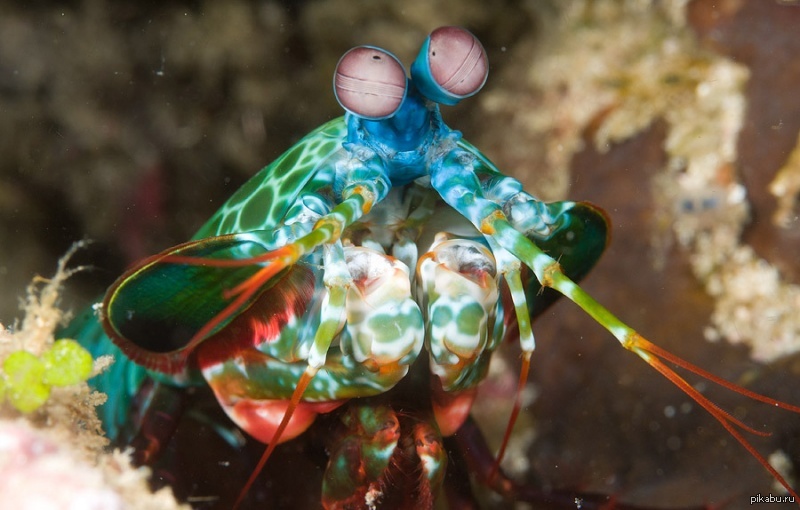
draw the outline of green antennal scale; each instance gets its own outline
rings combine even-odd
[[[238,506],[277,445],[303,434],[320,414],[340,413],[344,431],[332,441],[320,499],[327,508],[373,507],[384,498],[403,506],[431,507],[441,491],[448,456],[441,438],[472,427],[468,413],[495,349],[506,339],[518,341],[522,351],[518,396],[499,452],[482,480],[508,497],[540,502],[515,488],[498,467],[520,408],[520,395],[535,347],[531,320],[562,294],[574,302],[610,333],[709,412],[793,495],[797,495],[739,431],[756,432],[707,399],[664,363],[672,363],[749,397],[796,412],[800,409],[759,395],[722,380],[653,345],[599,304],[576,283],[594,266],[609,242],[609,222],[604,212],[592,204],[568,201],[545,203],[526,192],[518,180],[502,174],[488,158],[443,122],[438,104],[452,105],[479,92],[488,77],[488,60],[479,40],[461,27],[442,27],[430,33],[411,69],[410,78],[397,58],[380,48],[362,46],[345,53],[334,72],[334,94],[347,114],[314,130],[238,190],[189,241],[142,261],[112,284],[101,306],[102,328],[125,358],[121,368],[124,398],[112,395],[113,406],[125,405],[142,381],[155,375],[160,384],[208,383],[227,415],[246,432],[269,446],[233,507]],[[112,432],[125,415],[113,407],[104,415]],[[95,352],[104,340],[99,329],[82,336]],[[404,479],[400,471],[419,473]]]

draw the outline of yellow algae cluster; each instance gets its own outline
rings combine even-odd
[[[573,156],[584,148],[586,137],[601,154],[659,121],[667,127],[663,148],[668,161],[651,183],[656,219],[651,240],[657,267],[675,238],[688,252],[693,271],[715,301],[715,309],[705,332],[707,339],[749,344],[753,360],[768,362],[800,350],[800,288],[784,280],[776,269],[741,241],[742,230],[749,219],[747,192],[737,173],[737,139],[743,123],[746,106],[744,87],[750,74],[746,67],[700,46],[685,20],[686,1],[602,0],[590,2],[576,0],[556,4],[531,4],[541,30],[514,48],[512,58],[527,63],[501,79],[501,85],[486,94],[482,106],[487,113],[508,119],[509,129],[489,141],[518,174],[536,176],[528,185],[547,199],[564,199],[574,178],[569,169]],[[783,182],[772,185],[792,201],[800,188],[797,170],[787,171]],[[531,161],[532,151],[542,154],[540,161]]]
[[[24,349],[12,352],[5,358],[0,371],[0,402],[6,397],[10,404],[20,411],[26,413],[34,411],[42,406],[50,396],[52,387],[72,386],[86,381],[92,375],[93,361],[90,353],[74,340],[68,339],[54,340],[53,345],[38,356]]]

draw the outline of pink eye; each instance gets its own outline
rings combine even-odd
[[[339,61],[334,76],[334,92],[338,102],[346,110],[356,115],[369,119],[376,120],[392,116],[399,108],[405,96],[407,79],[403,65],[391,54],[378,48],[367,46],[361,46],[349,50]]]
[[[453,95],[463,97],[469,96],[477,92],[484,84],[488,75],[488,62],[483,47],[476,37],[469,32],[459,27],[441,27],[430,33],[430,42],[428,50],[429,68],[432,77],[439,86]]]

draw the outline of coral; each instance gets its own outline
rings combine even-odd
[[[773,221],[780,226],[786,228],[792,225],[798,218],[795,207],[800,191],[800,135],[798,135],[798,139],[795,147],[784,166],[778,172],[769,187],[770,192],[778,199],[778,207],[773,216]]]
[[[121,510],[125,508],[121,496],[103,483],[103,473],[84,461],[78,461],[66,445],[32,427],[24,421],[8,421],[0,423],[0,491],[3,495],[4,504],[9,508],[24,509],[49,508],[99,510]]]
[[[108,355],[93,361],[88,353],[73,340],[53,340],[54,331],[66,316],[57,306],[64,281],[78,269],[67,269],[68,258],[84,244],[78,243],[59,263],[57,272],[52,279],[37,278],[28,290],[24,319],[19,327],[9,328],[0,327],[0,360],[3,366],[6,393],[11,404],[0,405],[0,488],[4,506],[22,509],[44,508],[125,510],[130,509],[170,509],[189,508],[176,502],[168,488],[152,494],[148,487],[148,470],[132,468],[127,452],[106,452],[107,441],[94,408],[106,400],[106,395],[89,390],[86,379],[105,369],[112,361]]]
[[[663,149],[667,157],[661,172],[653,177],[651,186],[656,208],[651,236],[655,269],[662,267],[673,238],[688,250],[694,273],[717,303],[705,336],[750,345],[753,359],[766,363],[800,350],[799,287],[782,278],[776,269],[740,241],[749,216],[747,192],[736,170],[738,136],[743,124],[745,105],[744,89],[749,73],[744,66],[701,47],[693,33],[687,29],[684,12],[686,2],[606,1],[590,3],[573,0],[554,12],[539,6],[534,8],[543,25],[542,34],[520,43],[514,54],[531,62],[526,75],[507,80],[511,86],[497,88],[483,97],[483,109],[489,114],[509,117],[514,130],[485,135],[485,145],[500,145],[506,163],[530,169],[531,142],[544,155],[534,169],[537,182],[530,185],[548,199],[564,199],[573,176],[568,169],[574,156],[583,149],[586,132],[600,154],[662,121],[667,126]],[[781,190],[784,203],[795,200],[793,157],[772,188]]]

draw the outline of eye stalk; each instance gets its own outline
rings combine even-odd
[[[488,76],[488,60],[484,49],[479,40],[467,30],[459,27],[439,27],[428,36],[411,68],[412,78],[416,86],[424,96],[433,101],[447,105],[454,105],[464,98],[472,96],[482,88]]]
[[[337,65],[334,75],[334,92],[337,100],[344,109],[351,113],[370,120],[378,120],[390,117],[398,111],[406,95],[407,87],[407,79],[404,67],[394,55],[382,49],[370,46],[358,46],[344,54]]]

